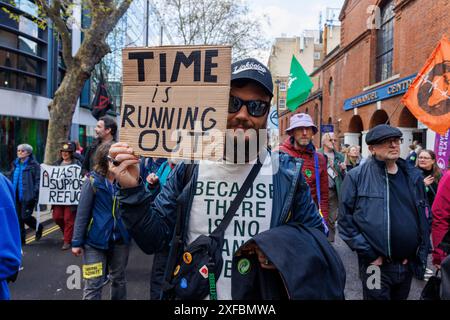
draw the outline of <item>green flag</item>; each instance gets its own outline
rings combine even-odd
[[[311,80],[293,54],[291,63],[289,79],[288,84],[287,95],[287,99],[286,103],[289,110],[292,111],[296,110],[300,104],[304,102],[307,98],[313,86],[313,84]]]

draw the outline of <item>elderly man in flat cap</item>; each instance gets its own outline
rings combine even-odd
[[[363,296],[365,300],[403,300],[408,298],[413,274],[420,280],[424,277],[429,249],[429,227],[427,221],[428,207],[423,181],[417,169],[408,165],[400,156],[400,146],[403,141],[401,131],[384,123],[373,128],[367,133],[366,140],[372,157],[362,165],[348,172],[343,182],[340,201],[338,226],[340,236],[358,255],[360,275],[363,287]]]

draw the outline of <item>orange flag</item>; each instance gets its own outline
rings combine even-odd
[[[450,127],[450,42],[444,35],[424,66],[418,74],[401,101],[417,119],[426,125],[432,130],[443,135],[445,134]]]

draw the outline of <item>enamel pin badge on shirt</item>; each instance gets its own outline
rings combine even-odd
[[[206,279],[207,279],[209,274],[208,267],[205,265],[199,269],[199,273]]]
[[[243,275],[247,274],[250,270],[250,261],[246,258],[242,258],[244,259],[240,259],[237,265],[237,268],[240,274]]]

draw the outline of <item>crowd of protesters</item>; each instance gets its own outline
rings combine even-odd
[[[225,164],[202,161],[194,165],[175,159],[136,157],[128,145],[117,141],[117,123],[108,116],[100,118],[95,129],[96,141],[83,150],[77,142],[65,142],[61,146],[55,166],[77,165],[82,168],[84,180],[78,205],[55,205],[51,207],[53,219],[63,234],[62,250],[70,249],[74,255],[82,257],[84,284],[83,299],[101,299],[104,285],[111,282],[111,299],[127,299],[126,269],[132,238],[146,254],[155,254],[151,279],[151,299],[165,299],[182,296],[191,275],[188,271],[193,258],[188,249],[204,235],[211,234],[223,224],[220,219],[207,223],[209,216],[220,211],[220,206],[207,198],[212,194],[230,203],[235,201],[212,187],[220,183],[224,186],[246,185],[247,176],[252,176],[250,192],[241,208],[237,199],[236,220],[258,223],[258,234],[241,238],[224,225],[221,241],[233,249],[220,250],[220,264],[217,274],[218,299],[245,298],[284,298],[343,299],[344,269],[332,246],[337,233],[357,255],[364,299],[407,300],[413,276],[423,281],[427,272],[427,258],[430,253],[435,269],[450,268],[447,253],[450,249],[450,172],[443,174],[437,165],[435,153],[414,142],[406,159],[400,158],[400,146],[403,142],[401,131],[388,125],[379,125],[369,130],[365,138],[371,156],[363,159],[359,145],[340,145],[332,132],[321,135],[321,147],[314,144],[314,137],[319,131],[309,114],[299,113],[291,117],[286,140],[281,142],[279,148],[258,150],[256,154],[245,153],[246,163],[237,165],[225,154]],[[9,299],[7,282],[15,280],[21,260],[20,243],[26,245],[25,224],[34,231],[36,242],[42,238],[43,226],[33,215],[39,197],[40,166],[33,156],[33,148],[28,144],[20,144],[8,180],[0,175],[0,233],[11,235],[0,239],[0,260],[8,262],[0,266],[0,299]],[[233,70],[243,70],[242,66],[257,65],[255,70],[246,70],[232,74],[228,125],[233,130],[246,129],[265,130],[273,88],[271,74],[263,65],[252,58],[233,63]],[[368,269],[371,265],[381,269],[381,285],[378,289],[368,288]],[[334,270],[324,270],[311,277],[306,271],[317,261],[332,259]],[[274,160],[279,162],[279,172],[272,172]],[[245,215],[245,208],[264,208]],[[244,264],[256,263],[249,274]],[[178,282],[177,274],[183,272],[187,275]],[[281,290],[283,281],[288,284],[286,293]],[[277,270],[281,273],[275,277],[269,270]],[[211,292],[202,298],[214,298]],[[336,270],[341,276],[330,276]],[[233,243],[243,244],[234,249]],[[235,134],[228,139],[239,139]]]

